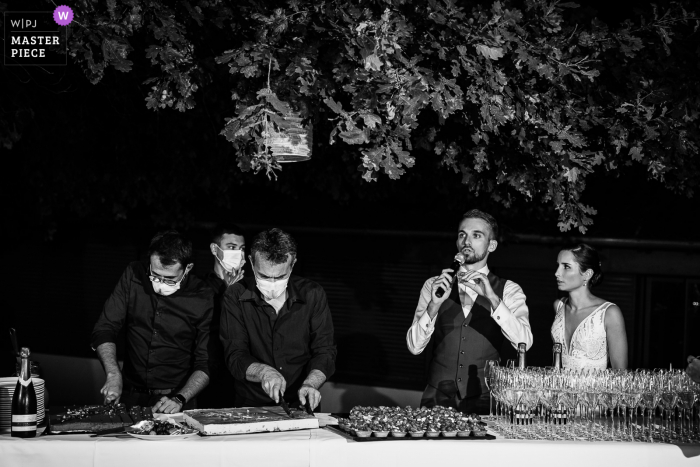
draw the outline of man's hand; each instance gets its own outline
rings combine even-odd
[[[686,369],[686,372],[691,379],[697,383],[700,383],[700,359],[693,356],[688,356],[687,359],[688,365]]]
[[[263,390],[275,403],[279,403],[279,399],[283,396],[286,389],[286,382],[283,376],[278,371],[271,367],[267,366],[266,367],[261,376],[261,385]]]
[[[231,272],[224,270],[224,279],[228,287],[243,279],[244,273],[243,266],[246,262],[243,260],[238,270],[234,270]]]
[[[153,412],[158,413],[175,413],[180,412],[182,408],[182,404],[178,401],[174,399],[164,396],[152,407]]]
[[[451,291],[453,280],[452,272],[454,273],[453,269],[448,268],[443,270],[440,276],[433,281],[431,288],[431,304],[439,307],[449,296]],[[437,297],[437,292],[440,287],[445,291],[442,297]]]
[[[113,374],[108,374],[106,381],[104,385],[100,391],[104,398],[104,404],[119,403],[120,398],[122,393],[123,384],[121,374],[117,373]]]
[[[308,384],[303,384],[298,391],[298,395],[300,403],[303,407],[306,403],[307,398],[310,406],[313,411],[317,407],[320,402],[321,398],[321,394],[317,389],[312,386]]]
[[[472,270],[458,276],[458,281],[468,287],[481,296],[486,297],[491,303],[493,311],[500,305],[500,299],[495,292],[494,292],[486,275],[478,271]]]

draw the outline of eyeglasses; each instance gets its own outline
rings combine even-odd
[[[187,269],[182,277],[177,281],[160,277],[153,275],[152,269],[149,264],[149,278],[151,282],[160,283],[167,285],[174,286],[178,285],[184,278],[187,273]]]

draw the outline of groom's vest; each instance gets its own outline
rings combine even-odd
[[[437,389],[457,386],[460,399],[482,395],[483,370],[487,360],[500,360],[499,350],[505,338],[500,327],[491,316],[491,305],[487,298],[478,295],[469,315],[465,319],[459,295],[459,286],[455,283],[448,298],[440,307],[435,325],[435,329],[431,339],[433,343],[433,354],[429,370],[429,384]],[[506,281],[489,272],[488,279],[494,292],[502,299]]]

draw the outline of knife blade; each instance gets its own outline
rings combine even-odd
[[[293,418],[292,415],[291,410],[290,410],[288,405],[281,395],[280,394],[280,399],[279,404],[283,409],[287,415],[291,418]]]
[[[314,416],[313,410],[311,409],[310,404],[308,396],[304,405],[305,410],[307,414]]]

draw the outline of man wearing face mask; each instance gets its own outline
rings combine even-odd
[[[195,397],[209,382],[208,345],[213,307],[213,292],[205,283],[190,273],[193,266],[191,242],[176,231],[167,231],[157,234],[150,242],[148,262],[134,262],[129,264],[105,305],[92,333],[92,347],[96,350],[106,372],[106,381],[101,390],[105,404],[123,402],[127,405],[152,406],[155,412],[172,413],[195,407]],[[125,327],[126,347],[123,370],[119,368],[116,355],[117,334]]]
[[[221,309],[221,303],[226,289],[231,285],[241,280],[244,275],[243,267],[246,262],[244,258],[245,246],[244,231],[235,224],[219,224],[212,232],[209,250],[214,257],[213,268],[203,279],[215,293],[214,304],[209,344],[210,383],[198,397],[198,408],[219,408],[235,406],[234,381],[224,362],[222,345],[219,336]]]
[[[223,344],[227,366],[235,379],[237,406],[268,406],[282,397],[289,403],[309,404],[312,409],[317,407],[321,398],[319,388],[334,373],[336,352],[331,315],[323,288],[317,283],[291,274],[297,259],[297,245],[290,235],[278,228],[260,232],[253,240],[249,259],[255,277],[245,279],[228,288],[223,298],[220,336]]]

